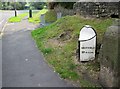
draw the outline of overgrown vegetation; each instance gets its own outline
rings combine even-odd
[[[60,19],[54,23],[48,26],[43,28],[39,28],[33,31],[32,30],[32,35],[36,42],[39,49],[40,50],[42,51],[45,57],[49,64],[53,66],[55,71],[59,73],[62,78],[70,80],[76,82],[77,85],[77,83],[81,86],[88,87],[95,86],[95,85],[87,81],[83,78],[81,72],[80,74],[78,70],[81,68],[81,64],[77,64],[76,65],[75,60],[77,60],[76,55],[76,51],[77,47],[78,37],[80,30],[84,25],[88,24],[95,28],[96,31],[98,36],[97,39],[98,39],[98,43],[101,43],[103,35],[106,30],[106,28],[112,24],[112,19],[106,19],[102,20],[98,19],[88,19],[82,18],[78,16],[67,16]],[[91,70],[95,72],[98,72],[99,70],[99,64],[93,63],[89,63],[85,66],[87,66],[87,70]],[[94,65],[94,66],[91,65],[95,64]]]
[[[46,12],[45,17],[45,21],[49,23],[51,22],[55,22],[57,20],[57,16],[55,11],[54,10],[50,10]]]

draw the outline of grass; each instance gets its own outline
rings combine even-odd
[[[43,9],[37,13],[34,13],[32,18],[29,18],[29,22],[34,23],[40,23],[40,16],[41,14],[45,14],[48,10],[47,9]]]
[[[24,17],[28,15],[28,13],[24,13],[17,16],[18,17],[13,17],[9,18],[8,22],[20,22]]]
[[[40,50],[42,51],[44,55],[46,60],[47,60],[49,64],[53,66],[55,71],[59,73],[62,78],[70,80],[76,82],[76,83],[79,82],[80,86],[86,87],[97,86],[93,84],[82,78],[82,75],[78,73],[77,67],[78,68],[80,68],[81,65],[75,63],[74,60],[78,60],[76,58],[76,51],[78,44],[78,36],[80,32],[80,30],[84,25],[88,24],[90,25],[96,30],[97,34],[97,39],[98,43],[101,43],[102,41],[103,35],[109,25],[110,26],[112,23],[113,19],[106,19],[102,20],[96,19],[87,19],[76,16],[67,16],[58,20],[54,23],[48,26],[43,28],[39,28],[33,31],[32,30],[32,35],[36,42],[39,49]],[[88,64],[89,70],[94,69],[95,67]],[[99,67],[97,64],[96,67]],[[66,38],[69,37],[69,39]]]
[[[45,21],[49,23],[54,22],[57,20],[57,16],[55,11],[54,10],[50,10],[46,12],[45,17]]]

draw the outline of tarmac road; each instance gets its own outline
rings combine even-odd
[[[14,17],[14,11],[4,11],[0,10],[0,87],[2,87],[2,39],[1,32],[5,29],[3,29],[5,25],[7,22],[8,18],[12,17],[13,15]],[[18,15],[19,14],[27,11],[17,11]]]
[[[0,14],[0,31],[1,31],[8,19],[9,18],[14,16],[15,12],[13,11],[2,11],[1,9]],[[22,13],[27,12],[27,10],[19,10],[18,9],[17,14],[21,14]]]
[[[8,25],[6,25],[4,32],[5,33],[2,38],[2,87],[72,87],[72,84],[68,83],[59,77],[57,73],[55,73],[53,69],[50,67],[48,65],[45,61],[44,57],[41,52],[40,53],[36,45],[31,36],[31,30],[32,30],[37,27],[27,22],[26,20],[23,21],[19,23],[16,23]]]

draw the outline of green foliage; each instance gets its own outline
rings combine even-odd
[[[47,3],[48,5],[49,10],[50,9],[54,9],[55,6],[57,6],[57,2],[49,2]]]
[[[13,10],[15,7],[16,4],[16,9],[19,10],[23,10],[25,8],[25,4],[27,3],[24,2],[2,2],[3,7],[1,8],[4,10]]]
[[[29,9],[29,7],[27,6],[30,6],[30,8],[35,9],[40,9],[40,10],[44,8],[45,5],[46,7],[46,3],[42,2],[28,2],[30,3],[22,2],[0,2],[0,9],[7,10],[14,10],[16,5],[16,9],[19,10]],[[3,8],[2,6],[3,4]],[[28,4],[29,4],[30,5],[28,5]]]
[[[45,21],[49,23],[50,22],[55,22],[57,20],[57,16],[55,11],[54,10],[50,10],[46,12],[45,17]]]
[[[33,6],[35,10],[36,9],[41,10],[45,8],[43,7],[47,5],[46,4],[45,2],[32,2],[31,4],[32,8]]]
[[[67,79],[77,80],[79,77],[77,73],[73,71],[71,71],[64,69],[56,69],[56,70],[60,75],[63,79],[69,78]]]
[[[12,17],[8,19],[8,22],[20,22],[24,17],[28,15],[28,13],[25,13],[21,14],[16,17]]]
[[[45,54],[48,54],[52,52],[52,48],[46,48],[43,50],[41,51]]]
[[[25,8],[25,4],[27,3],[23,2],[16,2],[15,4],[15,2],[12,4],[13,8],[16,3],[16,9],[19,10],[23,10]]]
[[[0,10],[2,10],[2,2],[0,0]]]
[[[82,18],[78,16],[67,16],[58,20],[54,23],[48,26],[43,28],[39,28],[33,31],[32,30],[32,35],[34,39],[35,39],[39,49],[40,50],[45,54],[45,53],[49,53],[46,55],[44,55],[49,64],[50,64],[54,67],[55,71],[59,73],[62,78],[67,79],[81,83],[80,84],[80,86],[86,87],[90,87],[97,86],[87,81],[81,77],[83,75],[78,74],[78,73],[76,69],[77,68],[81,66],[75,64],[74,61],[75,52],[77,48],[78,37],[80,30],[84,25],[88,24],[95,28],[96,31],[98,36],[98,42],[101,42],[103,35],[107,28],[107,27],[111,25],[113,20],[111,19],[106,19],[102,20],[98,19],[88,19]],[[62,40],[60,39],[63,39],[59,36],[64,33],[66,33],[72,37],[70,39]],[[98,66],[100,65],[92,63],[95,65],[93,66],[92,66],[88,64],[88,67],[93,69]],[[49,48],[51,49],[48,49]]]
[[[20,22],[22,20],[18,17],[12,17],[7,21],[10,22]]]
[[[73,6],[75,2],[49,2],[48,5],[49,9],[53,9],[59,5],[67,9],[73,9]]]

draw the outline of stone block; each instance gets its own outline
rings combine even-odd
[[[119,45],[120,39],[120,30],[119,32],[120,28],[120,20],[116,20],[113,25],[108,28],[104,36],[103,43],[101,48],[99,57],[100,63],[100,81],[103,86],[108,87],[120,87],[120,62],[119,49],[120,43]]]

